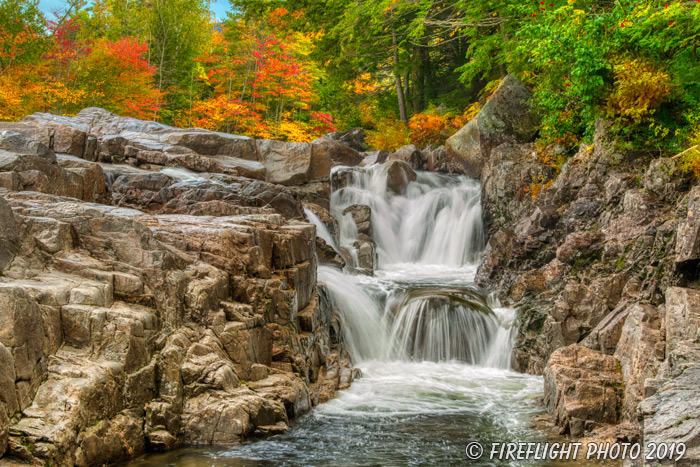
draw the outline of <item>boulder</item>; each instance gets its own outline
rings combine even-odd
[[[544,402],[548,412],[553,417],[556,424],[562,427],[561,434],[569,434],[574,437],[579,437],[603,425],[617,423],[620,418],[619,408],[622,401],[622,379],[617,361],[614,357],[600,353],[579,345],[574,344],[557,350],[552,354],[544,374]]]
[[[36,156],[43,158],[49,161],[56,161],[56,155],[47,146],[18,132],[7,130],[0,130],[0,149],[16,154]]]
[[[400,148],[388,156],[387,160],[393,161],[394,160],[406,162],[413,170],[420,170],[424,167],[422,152],[414,145],[408,145]]]
[[[351,216],[356,225],[359,234],[363,234],[371,237],[372,233],[371,214],[371,207],[366,205],[353,205],[348,207],[343,211],[343,215],[350,213]]]
[[[0,197],[0,272],[4,270],[11,262],[17,253],[19,246],[19,239],[17,227],[14,216],[10,207],[4,198]]]
[[[361,153],[361,156],[363,156],[363,159],[359,165],[362,167],[368,167],[376,164],[380,164],[386,161],[390,154],[388,151],[382,150],[367,152]]]
[[[426,168],[428,171],[445,173],[454,171],[454,168],[452,164],[453,155],[449,149],[444,146],[441,146],[428,152],[426,159]]]
[[[55,153],[71,155],[77,157],[83,157],[87,145],[88,125],[76,121],[72,121],[69,117],[58,116],[46,113],[37,113],[24,118],[22,123],[28,123],[33,125],[51,129],[51,143],[50,147]]]
[[[366,136],[365,131],[361,128],[355,128],[342,132],[334,132],[324,135],[312,143],[318,143],[330,140],[331,141],[336,141],[358,152],[362,152],[365,151],[365,140]]]
[[[362,156],[358,151],[347,145],[335,140],[326,138],[322,138],[315,141],[314,144],[320,145],[325,147],[329,153],[332,166],[349,166],[351,167],[359,165],[363,160]]]
[[[259,161],[260,157],[255,140],[248,137],[224,133],[201,130],[179,130],[167,134],[162,140],[164,143],[189,149],[198,154],[209,156],[219,156],[227,158],[241,159],[247,161]]]
[[[417,175],[413,170],[408,163],[400,160],[393,160],[386,163],[384,167],[387,174],[387,189],[397,195],[403,195],[409,183],[414,181],[417,179]]]
[[[467,175],[473,178],[480,178],[484,166],[494,148],[504,143],[523,143],[532,141],[536,133],[537,127],[537,121],[531,113],[528,102],[533,93],[513,75],[508,75],[493,94],[478,115],[471,120],[454,135],[447,140],[446,146],[455,155],[457,162],[462,165]]]
[[[353,245],[357,253],[357,268],[366,272],[371,273],[374,271],[376,263],[376,256],[374,244],[369,241],[358,240]]]
[[[262,161],[267,171],[267,182],[290,186],[301,185],[311,181],[315,181],[329,177],[331,163],[330,150],[323,145],[304,143],[290,143],[274,140],[259,140],[257,142]]]

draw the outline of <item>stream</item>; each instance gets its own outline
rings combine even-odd
[[[420,173],[400,197],[387,189],[387,171],[383,164],[365,168],[336,168],[350,172],[348,185],[332,193],[331,212],[338,221],[338,235],[333,235],[310,210],[306,214],[317,227],[318,235],[353,262],[358,233],[350,214],[343,214],[348,206],[362,204],[372,207],[372,225],[378,263],[374,275],[355,274],[328,266],[319,266],[319,282],[324,283],[343,324],[345,344],[362,375],[350,388],[296,421],[286,433],[263,440],[247,442],[237,446],[183,449],[162,455],[151,455],[129,464],[133,467],[172,466],[283,466],[520,465],[564,465],[537,461],[468,461],[464,449],[469,442],[545,441],[545,435],[532,425],[532,417],[544,411],[535,401],[542,393],[542,378],[511,371],[510,360],[514,334],[514,310],[501,308],[496,299],[474,285],[474,276],[486,241],[481,221],[480,184],[464,177]]]

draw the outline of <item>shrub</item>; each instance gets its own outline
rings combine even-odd
[[[614,65],[614,73],[615,77],[614,88],[608,100],[608,116],[628,119],[638,123],[654,113],[666,96],[670,94],[672,89],[669,76],[656,68],[648,62],[641,59],[637,59]]]
[[[376,123],[376,130],[367,132],[366,142],[374,149],[381,149],[389,151],[394,151],[399,148],[411,143],[409,127],[404,123],[394,118],[383,118]]]

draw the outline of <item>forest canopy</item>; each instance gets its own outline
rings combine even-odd
[[[394,149],[411,142],[422,147],[440,144],[475,115],[502,78],[511,72],[534,90],[533,110],[541,116],[540,142],[573,146],[592,137],[593,122],[599,117],[609,118],[631,148],[673,154],[700,143],[700,0],[671,1],[647,0],[556,0],[519,2],[488,0],[232,0],[228,16],[221,21],[212,14],[208,0],[67,0],[61,11],[45,16],[36,0],[0,0],[0,120],[17,120],[37,110],[70,115],[87,106],[99,106],[117,113],[187,127],[193,126],[263,138],[309,141],[327,132],[359,126],[369,130],[369,142],[377,148]]]

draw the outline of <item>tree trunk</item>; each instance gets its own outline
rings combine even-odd
[[[394,59],[394,70],[396,89],[397,90],[398,104],[400,116],[399,115],[400,120],[406,122],[407,120],[405,101],[403,90],[401,77],[399,73],[398,67],[399,63],[397,42],[395,30],[393,30],[392,33],[393,53]]]
[[[417,52],[418,58],[418,64],[416,68],[414,80],[414,107],[416,112],[422,112],[425,108],[425,67],[426,63],[425,58],[426,55],[424,47],[419,47]]]

